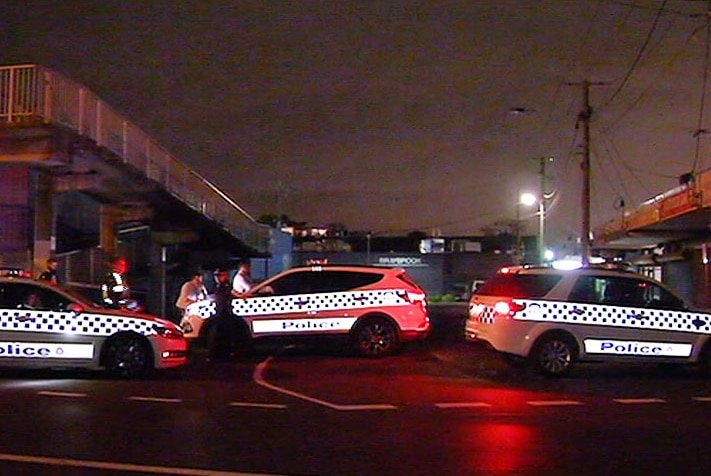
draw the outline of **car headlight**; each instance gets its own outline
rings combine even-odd
[[[154,325],[154,329],[159,336],[171,339],[179,339],[183,338],[183,332],[179,328],[167,327],[158,325]]]

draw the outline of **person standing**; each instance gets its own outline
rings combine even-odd
[[[175,305],[180,311],[181,318],[185,314],[186,308],[191,304],[208,298],[208,293],[203,281],[203,275],[198,271],[194,271],[191,276],[191,279],[187,281],[182,285],[179,297],[177,299]]]
[[[130,288],[126,276],[128,269],[128,263],[126,259],[122,257],[118,257],[111,260],[111,271],[105,277],[101,287],[102,301],[106,307],[118,309],[130,302]]]
[[[251,266],[249,262],[242,262],[239,267],[232,281],[232,295],[236,297],[245,297],[246,293],[252,288],[251,269]]]
[[[232,314],[230,307],[232,296],[232,288],[228,271],[223,269],[218,269],[215,271],[216,285],[214,292],[214,300],[216,308],[216,313],[211,319],[210,325],[207,335],[207,349],[208,353],[207,360],[208,362],[229,357],[234,349],[236,329],[235,320]]]
[[[46,269],[38,277],[39,280],[46,281],[52,285],[59,285],[59,280],[57,270],[58,265],[58,261],[53,258],[49,258],[46,262]]]

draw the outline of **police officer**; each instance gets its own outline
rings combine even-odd
[[[235,320],[232,314],[230,307],[232,296],[231,292],[232,288],[228,271],[224,269],[218,268],[215,272],[215,278],[216,284],[214,292],[214,300],[216,307],[216,312],[211,321],[207,336],[208,363],[220,359],[228,358],[232,354],[236,336],[236,329]]]
[[[126,259],[122,257],[117,257],[111,260],[111,271],[105,277],[101,287],[101,291],[103,304],[107,307],[116,309],[120,308],[130,300],[130,289],[125,275],[128,270],[128,263]]]

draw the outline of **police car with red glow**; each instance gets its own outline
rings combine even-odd
[[[569,372],[576,362],[621,361],[664,363],[697,363],[711,369],[711,314],[692,310],[676,293],[660,282],[639,274],[595,266],[566,271],[549,268],[519,266],[503,268],[476,291],[470,299],[468,316],[465,326],[465,337],[471,341],[484,342],[497,351],[517,360],[525,359],[541,374],[559,377]]]
[[[111,375],[123,378],[136,377],[151,369],[177,367],[187,362],[188,341],[184,337],[181,329],[171,322],[150,315],[120,310],[109,310],[89,302],[68,290],[26,277],[21,273],[7,273],[0,277],[0,366],[43,368],[82,368],[107,371]]]
[[[232,313],[242,327],[242,339],[249,341],[253,339],[278,339],[283,342],[295,342],[305,338],[346,337],[357,352],[368,357],[381,357],[395,353],[403,342],[425,338],[431,330],[426,293],[403,269],[371,266],[320,265],[291,268],[255,286],[244,298],[236,298],[231,301]],[[181,322],[186,337],[195,339],[204,337],[209,333],[215,311],[214,303],[208,300],[191,304]]]

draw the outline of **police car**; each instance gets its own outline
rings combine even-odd
[[[243,326],[244,337],[250,339],[277,338],[288,341],[321,336],[346,336],[361,356],[380,357],[396,352],[403,342],[425,338],[430,330],[430,322],[425,291],[402,269],[380,267],[323,265],[293,268],[276,275],[254,287],[245,298],[234,298],[231,302],[232,313]],[[189,305],[181,324],[187,338],[206,337],[215,311],[214,303],[207,300]]]
[[[475,292],[469,301],[469,313],[465,326],[465,335],[468,340],[485,342],[497,351],[516,358],[526,358],[542,375],[559,376],[566,374],[577,361],[624,361],[670,363],[699,363],[711,368],[711,314],[691,310],[673,291],[659,282],[638,274],[595,267],[564,271],[547,268],[511,267],[502,269]]]
[[[181,331],[174,323],[151,316],[128,311],[112,310],[99,307],[64,289],[28,278],[15,275],[0,276],[0,366],[27,367],[73,367],[104,370],[115,376],[124,378],[137,377],[149,369],[176,367],[186,363],[188,344]]]

